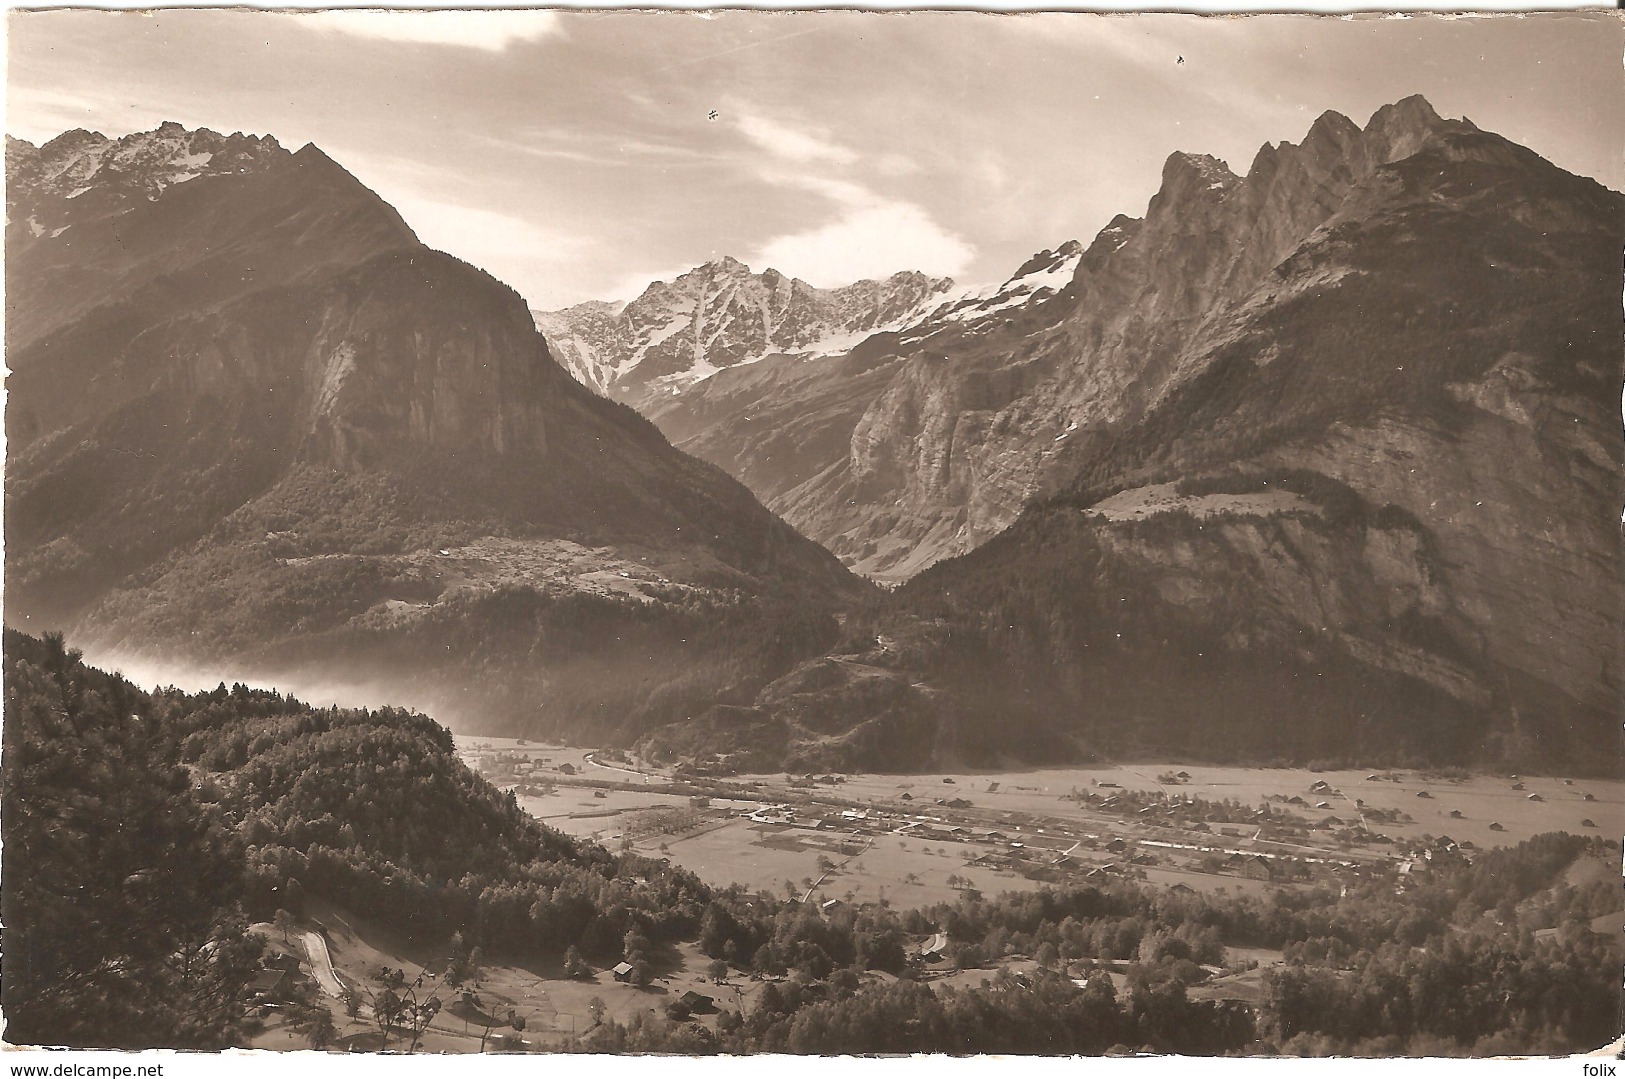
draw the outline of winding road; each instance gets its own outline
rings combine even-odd
[[[313,975],[324,993],[336,999],[344,997],[344,989],[332,965],[327,946],[323,937],[315,931],[305,930],[301,935],[307,957],[310,963]]]

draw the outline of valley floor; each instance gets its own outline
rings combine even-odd
[[[515,788],[522,808],[559,831],[669,859],[716,886],[734,884],[824,902],[889,902],[898,907],[928,906],[969,887],[988,895],[1117,874],[1195,890],[1263,893],[1278,885],[1342,873],[1423,873],[1441,840],[1467,851],[1515,844],[1543,832],[1625,835],[1625,781],[1358,769],[1330,771],[1142,762],[1027,771],[791,777],[780,774],[697,779],[579,749],[497,739],[459,737],[460,752],[495,782]]]

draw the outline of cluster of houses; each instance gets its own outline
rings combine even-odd
[[[551,758],[543,756],[533,757],[526,753],[513,751],[481,751],[472,755],[470,763],[476,772],[492,780],[530,778],[552,770],[567,774],[574,774],[575,768],[567,763],[556,769],[551,767]]]
[[[848,808],[826,816],[802,815],[795,806],[784,803],[762,804],[747,814],[746,819],[756,823],[821,830],[839,830],[872,833],[888,832],[899,836],[931,841],[958,842],[1010,843],[1009,835],[994,829],[977,829],[951,824],[927,816],[897,817],[869,809]]]

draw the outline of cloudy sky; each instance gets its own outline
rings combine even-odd
[[[174,119],[188,126],[272,134],[292,149],[312,140],[399,208],[426,241],[492,271],[541,307],[634,296],[649,282],[725,254],[827,286],[910,268],[976,282],[1001,280],[1033,251],[1074,237],[1087,240],[1117,213],[1142,214],[1170,151],[1213,153],[1243,172],[1263,141],[1299,141],[1317,114],[1335,108],[1363,124],[1380,104],[1421,92],[1440,110],[1525,143],[1564,167],[1625,189],[1625,82],[1621,73],[1622,22],[1611,14],[1472,18],[1372,18],[810,13],[493,12],[282,14],[249,11],[13,12],[9,20],[7,132],[37,142],[78,126],[117,136]]]

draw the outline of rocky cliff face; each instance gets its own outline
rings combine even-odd
[[[833,605],[864,590],[833,558],[770,515],[735,480],[674,450],[645,419],[582,388],[553,362],[519,295],[479,270],[420,245],[395,212],[313,146],[290,155],[270,141],[232,137],[240,165],[177,180],[175,161],[197,169],[213,137],[166,127],[110,145],[98,136],[65,136],[39,150],[13,145],[11,222],[71,221],[57,236],[27,228],[8,253],[7,274],[20,283],[51,276],[68,321],[48,294],[23,290],[8,328],[7,619],[31,627],[73,624],[75,638],[106,654],[187,664],[230,661],[265,676],[371,682],[487,729],[612,729],[655,724],[688,707],[688,695],[744,691],[823,639]]]
[[[1182,752],[1252,759],[1475,760],[1584,769],[1612,754],[1617,735],[1618,532],[1618,256],[1625,238],[1625,199],[1466,122],[1441,120],[1418,98],[1379,111],[1364,129],[1333,113],[1319,119],[1301,146],[1266,147],[1244,178],[1211,160],[1175,154],[1143,220],[1115,220],[1087,249],[1069,286],[1045,306],[1060,313],[981,334],[939,333],[936,348],[887,358],[888,378],[856,422],[845,458],[774,504],[849,558],[866,556],[842,543],[900,533],[968,547],[980,528],[1011,525],[975,549],[914,576],[836,661],[820,700],[845,719],[840,733],[807,728],[805,693],[791,710],[764,693],[756,722],[778,729],[788,751],[845,760],[923,723],[941,760],[1052,753],[1057,747]],[[895,566],[925,561],[900,550]]]
[[[943,557],[966,552],[1010,523],[1028,500],[1050,490],[1069,473],[1067,443],[1083,432],[1132,421],[1180,375],[1188,353],[1201,355],[1204,335],[1230,307],[1245,302],[1266,274],[1315,233],[1378,168],[1414,154],[1425,142],[1473,133],[1470,123],[1440,120],[1422,99],[1410,99],[1376,113],[1364,131],[1339,113],[1321,116],[1301,145],[1265,146],[1244,178],[1213,158],[1176,152],[1165,164],[1162,182],[1143,219],[1116,218],[1081,255],[1069,282],[1024,318],[1019,307],[970,322],[952,321],[905,332],[897,342],[898,372],[853,426],[847,457],[795,492],[761,492],[778,511],[862,572],[885,579],[902,579]],[[726,453],[694,448],[729,468]]]
[[[770,269],[758,275],[735,259],[723,257],[679,276],[674,282],[653,282],[638,299],[623,305],[592,302],[559,311],[534,313],[537,325],[548,338],[563,365],[583,383],[612,398],[643,408],[677,395],[717,372],[745,365],[775,354],[819,354],[844,350],[874,331],[905,323],[949,289],[953,282],[904,271],[881,281],[864,280],[837,289],[819,289]]]

